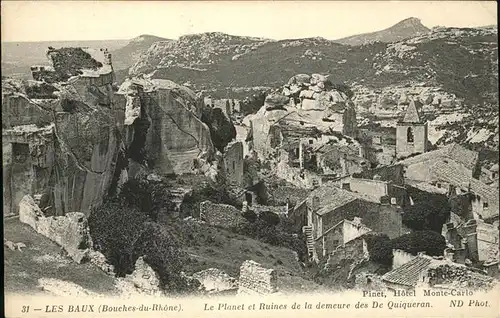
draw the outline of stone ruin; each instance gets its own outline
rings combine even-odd
[[[211,268],[195,273],[192,276],[193,278],[198,280],[208,293],[209,294],[232,294],[237,292],[238,288],[238,280],[230,276],[223,271],[219,269],[215,268]]]
[[[240,272],[238,294],[258,295],[262,295],[276,293],[278,292],[277,281],[277,273],[275,269],[269,269],[256,262],[251,260],[247,260],[240,266]]]

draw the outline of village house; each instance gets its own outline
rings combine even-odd
[[[359,236],[369,229],[386,234],[391,238],[398,237],[408,232],[402,223],[402,210],[401,206],[404,202],[404,197],[398,188],[392,187],[392,183],[373,180],[365,181],[352,178],[352,188],[361,192],[354,192],[349,190],[350,184],[346,183],[345,188],[341,188],[334,182],[327,182],[311,192],[308,198],[295,207],[289,214],[289,218],[293,220],[296,226],[302,228],[307,237],[308,246],[313,258],[321,257],[336,248],[335,243],[336,236],[344,231],[329,231],[333,228],[339,228],[343,221],[347,220],[346,224],[351,224],[355,217],[362,219],[363,227],[359,226]]]
[[[420,254],[404,264],[383,275],[382,280],[386,287],[391,291],[402,290],[412,290],[431,287],[444,289],[465,288],[477,288],[492,287],[493,282],[493,278],[486,275],[480,271],[460,264],[455,263],[443,257],[436,258],[420,253]]]

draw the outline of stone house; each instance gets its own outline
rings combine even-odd
[[[491,262],[498,261],[499,243],[499,236],[498,225],[495,226],[484,222],[485,221],[473,219],[463,222],[456,225],[452,222],[446,224],[445,229],[443,233],[449,246],[448,253],[453,260],[460,263],[464,263],[466,257],[473,262]]]
[[[414,183],[425,183],[433,187],[445,189],[451,195],[464,197],[461,215],[471,214],[467,218],[481,219],[488,223],[492,224],[498,220],[499,212],[499,195],[497,189],[484,183],[478,179],[480,170],[478,160],[478,153],[464,148],[456,144],[452,144],[433,151],[400,161],[400,163],[405,166],[405,179],[410,180]]]
[[[443,258],[431,257],[421,253],[420,254],[404,264],[383,275],[382,280],[389,290],[413,290],[417,288],[427,288],[431,287],[450,288],[465,287],[475,289],[475,288],[492,287],[493,278],[483,274],[479,271],[473,269],[460,264],[455,263]]]
[[[355,217],[352,221],[344,219],[323,233],[321,237],[316,237],[314,245],[315,245],[316,255],[320,255],[322,258],[327,256],[340,245],[345,244],[354,239],[366,233],[371,232],[371,229],[362,224],[361,218]]]
[[[297,228],[302,226],[310,246],[310,253],[317,253],[313,250],[314,242],[319,242],[321,246],[324,240],[317,240],[323,237],[329,230],[335,227],[344,220],[350,221],[357,217],[362,218],[364,225],[369,228],[375,231],[385,233],[391,238],[398,237],[408,232],[402,224],[402,209],[397,200],[392,200],[386,195],[379,197],[376,195],[367,195],[362,193],[358,193],[342,189],[333,182],[327,182],[311,192],[309,197],[291,211],[289,216],[294,222]],[[325,245],[320,248],[320,250],[330,251],[337,246],[329,246],[331,240],[325,240]],[[332,238],[332,242],[336,239]]]

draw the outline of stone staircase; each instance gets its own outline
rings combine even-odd
[[[308,252],[309,257],[312,258],[313,258],[314,254],[314,241],[312,233],[312,227],[310,226],[304,226],[302,229],[306,237],[306,244]]]

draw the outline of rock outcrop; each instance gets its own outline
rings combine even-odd
[[[238,281],[221,270],[216,268],[211,268],[194,273],[192,277],[198,280],[204,288],[209,294],[232,293],[236,293],[238,286]]]
[[[20,201],[19,214],[20,221],[29,225],[40,234],[59,244],[76,263],[81,263],[87,260],[92,245],[87,220],[84,214],[79,212],[70,212],[63,216],[52,216],[46,217],[35,202],[31,196],[27,195]]]
[[[78,55],[74,55],[66,50],[51,50],[49,55],[54,65],[41,72],[39,68],[33,70],[33,76],[46,82],[36,81],[24,82],[12,80],[2,80],[2,131],[4,199],[4,215],[17,214],[20,201],[25,194],[42,196],[41,207],[47,215],[63,215],[68,212],[79,211],[88,216],[92,207],[100,205],[112,182],[117,157],[120,145],[120,130],[123,108],[115,102],[112,85],[114,76],[110,59],[106,51],[93,52],[102,62],[93,58],[90,53],[80,50]]]
[[[145,164],[150,168],[157,168],[163,173],[189,173],[194,171],[195,163],[202,153],[206,153],[207,157],[212,157],[215,152],[209,129],[206,124],[201,121],[203,102],[190,89],[167,80],[153,80],[137,78],[124,82],[117,93],[122,101],[126,103],[125,134],[125,142],[128,148],[128,156],[137,162]]]

